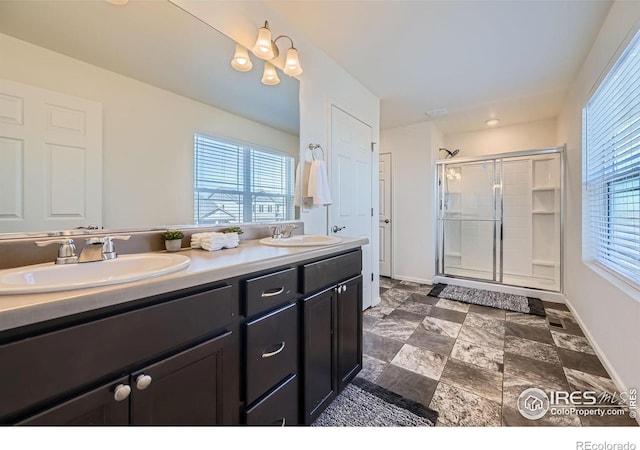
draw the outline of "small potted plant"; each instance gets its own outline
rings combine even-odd
[[[240,227],[236,226],[232,226],[222,230],[222,233],[228,234],[229,233],[236,233],[239,235],[243,233],[243,231]]]
[[[176,230],[168,230],[162,233],[162,237],[165,242],[165,247],[167,251],[173,252],[181,250],[182,239],[184,236],[183,232]]]

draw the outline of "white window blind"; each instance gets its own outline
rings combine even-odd
[[[583,110],[583,127],[586,168],[586,205],[589,211],[586,217],[590,231],[590,246],[595,261],[640,286],[640,33],[638,33]]]
[[[294,220],[294,158],[283,154],[261,150],[241,144],[233,143],[196,133],[194,141],[194,220],[196,224],[213,224]]]

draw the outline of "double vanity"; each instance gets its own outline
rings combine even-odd
[[[189,249],[178,254],[154,253],[121,256],[114,260],[78,265],[97,272],[111,263],[136,267],[173,258],[171,269],[147,278],[70,290],[44,289],[30,293],[0,295],[0,424],[41,425],[113,424],[118,425],[282,425],[311,424],[362,368],[362,247],[366,239],[343,238],[341,242],[323,243],[299,237],[300,242],[262,242],[258,239],[243,241],[239,247],[213,252]],[[52,279],[38,279],[55,285],[56,272]]]

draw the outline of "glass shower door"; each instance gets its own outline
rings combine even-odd
[[[441,164],[438,173],[439,193],[439,272],[445,275],[492,281],[501,281],[501,272],[500,251],[496,243],[500,237],[502,214],[501,194],[502,160],[486,160],[485,161]]]

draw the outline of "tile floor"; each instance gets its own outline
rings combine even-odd
[[[628,415],[613,417],[546,416],[536,421],[525,419],[516,409],[517,398],[524,389],[535,386],[544,390],[616,390],[615,386],[573,317],[565,305],[545,302],[546,318],[426,296],[433,287],[381,277],[381,304],[364,311],[364,358],[361,376],[403,396],[419,402],[439,412],[438,426],[536,426],[638,425]]]

